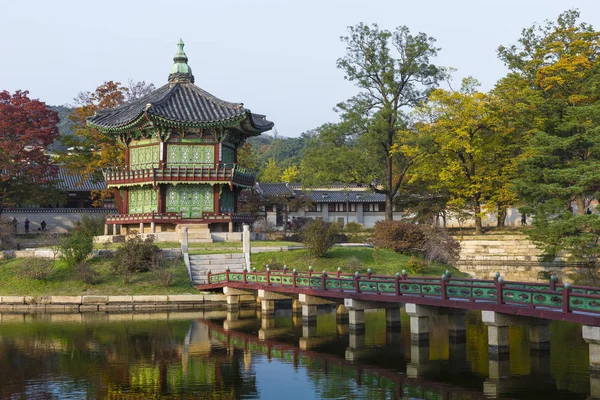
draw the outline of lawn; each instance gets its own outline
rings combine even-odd
[[[342,268],[342,272],[349,273],[355,272],[366,273],[369,267],[374,274],[385,275],[392,275],[405,269],[409,275],[429,275],[440,276],[447,270],[451,270],[454,277],[468,277],[469,275],[461,272],[450,266],[435,263],[429,264],[425,262],[418,256],[413,257],[396,253],[390,250],[364,247],[334,247],[321,258],[316,259],[310,256],[306,250],[298,250],[283,252],[256,253],[251,255],[251,264],[261,271],[267,264],[273,269],[280,269],[285,265],[291,270],[295,268],[299,271],[306,271],[310,265],[315,272],[325,270],[331,273],[337,271],[338,266]]]
[[[49,276],[47,280],[38,280],[26,277],[22,272],[24,265],[31,259],[23,258],[0,261],[0,295],[29,295],[33,296],[50,295],[153,295],[198,293],[198,291],[190,286],[184,263],[180,260],[174,269],[174,283],[168,287],[163,286],[159,280],[150,272],[138,273],[134,274],[130,282],[124,284],[120,276],[113,271],[110,265],[110,260],[99,258],[89,259],[89,265],[99,274],[93,284],[86,284],[80,280],[73,278],[71,270],[60,260]]]

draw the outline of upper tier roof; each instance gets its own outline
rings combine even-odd
[[[174,63],[169,76],[169,83],[145,96],[115,108],[106,110],[101,110],[87,120],[89,125],[105,131],[121,131],[130,129],[145,117],[156,122],[176,126],[206,127],[219,126],[239,127],[246,120],[249,124],[244,124],[244,129],[254,133],[265,132],[273,127],[273,122],[266,120],[265,115],[253,114],[240,103],[232,103],[220,99],[193,84],[194,78],[187,63],[187,58],[183,52],[183,42],[179,41],[178,45],[179,49],[174,59]]]

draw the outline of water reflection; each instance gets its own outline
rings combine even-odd
[[[401,313],[401,326],[387,328],[385,311],[365,313],[365,332],[350,332],[344,318],[336,318],[335,310],[323,309],[315,320],[306,320],[289,310],[276,310],[275,314],[262,314],[258,311],[241,309],[235,312],[215,311],[152,314],[0,315],[0,398],[78,399],[82,398],[139,399],[153,398],[268,399],[354,398],[469,399],[498,398],[545,399],[589,399],[590,385],[600,385],[598,379],[589,375],[587,345],[583,342],[579,325],[553,321],[550,327],[551,347],[549,351],[530,352],[528,327],[510,327],[510,356],[495,360],[488,360],[487,330],[477,313],[469,313],[459,322],[454,315],[431,317],[428,343],[411,340],[408,315]],[[466,325],[466,331],[455,328]]]

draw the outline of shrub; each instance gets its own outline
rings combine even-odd
[[[63,258],[69,267],[73,267],[83,262],[93,251],[93,237],[82,231],[74,230],[72,233],[61,241],[60,248]]]
[[[420,275],[421,274],[425,271],[427,267],[427,263],[423,260],[413,256],[414,257],[411,257],[407,263],[407,269],[408,273],[416,275]]]
[[[99,276],[98,272],[93,269],[87,262],[83,262],[76,265],[74,269],[74,277],[82,281],[87,284],[93,284],[94,280]]]
[[[426,236],[422,227],[418,225],[397,221],[378,221],[375,225],[371,238],[373,245],[377,247],[390,249],[396,252],[403,253],[418,253],[422,251],[425,242]]]
[[[302,232],[302,243],[310,255],[316,258],[323,256],[336,242],[338,234],[338,224],[325,222],[318,218],[317,220],[307,223]]]
[[[460,243],[443,231],[429,228],[425,231],[425,242],[423,248],[423,255],[426,260],[454,265],[458,259],[460,254]]]
[[[83,215],[79,221],[75,222],[75,231],[77,231],[93,237],[93,236],[97,236],[105,234],[104,233],[105,218],[102,216],[93,216]]]
[[[54,264],[51,260],[44,259],[38,258],[27,258],[23,264],[20,271],[22,275],[28,278],[33,279],[46,281],[52,272]]]
[[[132,273],[149,271],[152,265],[158,261],[160,257],[160,249],[154,243],[154,237],[150,234],[144,241],[139,234],[129,238],[129,239],[115,251],[114,257],[112,263],[113,270],[121,275],[124,283],[128,281]]]
[[[265,238],[268,240],[273,240],[280,239],[282,235],[277,229],[275,225],[271,222],[262,218],[261,220],[257,221],[254,227],[254,231],[259,234],[265,234]]]
[[[361,224],[354,222],[349,222],[345,225],[344,230],[345,231],[351,233],[356,233],[361,232],[363,228]]]
[[[159,257],[154,259],[154,261],[150,267],[150,271],[157,285],[167,287],[171,286],[174,282],[175,276],[175,269],[180,260],[171,260],[167,261]]]
[[[308,222],[313,221],[314,221],[314,219],[309,217],[296,217],[292,219],[292,225],[291,227],[293,232],[300,232]]]

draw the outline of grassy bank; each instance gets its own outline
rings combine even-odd
[[[54,295],[153,295],[197,293],[196,289],[190,287],[185,267],[182,260],[173,270],[174,274],[174,283],[166,288],[151,272],[134,273],[129,283],[124,284],[121,277],[112,270],[109,260],[97,258],[89,260],[89,265],[99,274],[92,284],[86,284],[80,280],[73,278],[72,272],[63,262],[59,261],[46,280],[40,280],[29,278],[22,273],[23,268],[29,260],[24,258],[0,261],[0,295],[29,295],[33,296]]]
[[[321,258],[317,259],[310,256],[306,250],[297,250],[285,252],[254,253],[251,258],[252,265],[261,271],[267,264],[275,269],[279,269],[286,265],[290,270],[295,268],[299,271],[306,271],[310,265],[316,271],[326,270],[330,272],[337,271],[337,267],[341,267],[343,272],[351,273],[355,271],[365,274],[370,267],[374,274],[392,275],[405,269],[409,275],[428,275],[441,276],[447,269],[452,271],[454,277],[468,277],[468,275],[446,265],[434,263],[428,264],[420,258],[396,253],[390,250],[364,247],[334,247]]]

